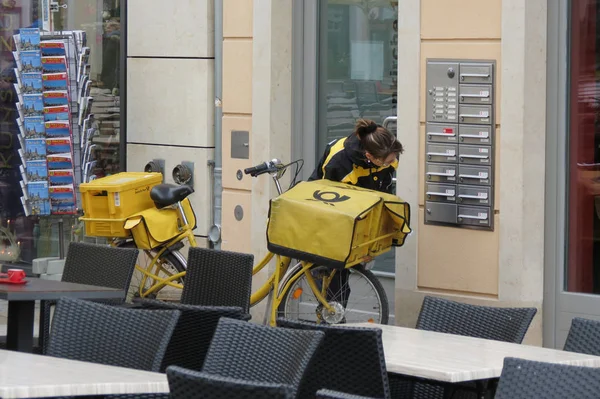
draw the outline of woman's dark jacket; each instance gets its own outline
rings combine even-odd
[[[392,177],[398,165],[398,160],[394,161],[391,165],[384,167],[378,167],[367,160],[359,140],[354,133],[350,136],[332,141],[328,144],[324,153],[317,167],[308,180],[326,179],[358,186],[363,188],[385,192],[393,194],[392,189]]]

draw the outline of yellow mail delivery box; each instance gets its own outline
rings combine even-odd
[[[342,183],[325,180],[319,180],[308,182],[302,182],[270,202],[269,219],[267,229],[268,249],[273,253],[325,266],[342,268],[349,264],[354,264],[366,256],[376,256],[387,251],[394,245],[401,246],[410,231],[410,212],[409,205],[399,197]]]

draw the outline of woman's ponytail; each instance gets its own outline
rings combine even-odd
[[[355,133],[360,140],[362,141],[369,135],[377,131],[378,125],[374,121],[370,120],[363,119],[359,119],[355,126]]]

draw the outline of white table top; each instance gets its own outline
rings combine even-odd
[[[156,373],[57,358],[4,350],[0,350],[0,395],[3,399],[20,398],[49,397],[117,394],[146,393],[169,393],[167,378],[165,374]]]
[[[378,328],[382,329],[382,337],[387,371],[411,376],[452,383],[500,377],[505,357],[514,357],[544,362],[584,366],[600,367],[600,357],[580,354],[540,347],[502,342],[393,326],[367,323],[346,325],[348,326]]]

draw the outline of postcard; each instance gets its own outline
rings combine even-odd
[[[67,61],[65,56],[48,56],[46,57],[41,57],[41,61],[42,67],[44,73],[52,73],[67,72]]]
[[[23,94],[23,116],[26,117],[39,116],[43,116],[44,112],[44,108],[43,97],[41,93],[34,94]]]
[[[48,155],[47,158],[48,168],[49,170],[68,169],[72,169],[73,167],[71,155],[70,152],[66,154],[62,154]]]
[[[25,151],[24,156],[26,160],[45,160],[47,151],[46,146],[46,140],[42,138],[35,139],[25,139]]]
[[[65,186],[55,186],[49,187],[49,194],[51,206],[51,214],[71,214],[76,213],[76,200],[73,185],[67,185]]]
[[[40,42],[39,47],[43,56],[66,56],[65,41],[61,40],[47,40]]]
[[[45,128],[46,136],[50,138],[65,137],[70,137],[71,133],[70,122],[67,120],[57,120],[55,121],[51,121],[45,122]]]
[[[38,72],[31,72],[27,73],[23,73],[21,77],[22,87],[22,91],[24,94],[37,93],[41,93],[43,88],[42,81],[42,74]]]
[[[52,186],[70,185],[74,184],[73,173],[73,169],[68,169],[64,170],[52,170],[48,172],[48,177],[49,185]]]
[[[23,51],[20,55],[21,70],[23,73],[36,72],[42,72],[42,68],[41,55],[40,51]]]
[[[26,166],[26,177],[29,182],[38,181],[46,181],[48,178],[46,159],[42,159],[44,160],[27,161]]]
[[[48,155],[70,154],[72,151],[71,142],[70,138],[50,138],[46,139],[46,151]]]
[[[46,136],[45,132],[44,117],[28,117],[24,119],[23,125],[25,132],[25,138],[45,138]]]
[[[68,90],[68,73],[47,73],[49,74],[44,73],[42,76],[43,88],[45,90]]]
[[[20,36],[20,44],[19,48],[21,51],[40,50],[40,30],[37,28],[22,28],[19,30]]]
[[[69,120],[70,116],[69,107],[68,105],[64,105],[60,106],[44,107],[44,115],[45,121]]]
[[[69,105],[69,98],[67,90],[52,90],[50,91],[43,91],[43,102],[45,106],[50,106]]]

